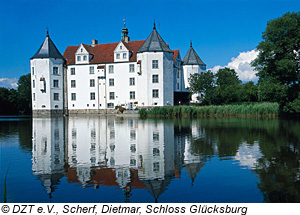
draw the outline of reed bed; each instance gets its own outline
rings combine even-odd
[[[231,105],[227,105],[195,106],[178,106],[158,107],[154,107],[150,109],[144,109],[144,108],[139,111],[140,116],[165,116],[170,117],[193,116],[277,116],[279,113],[279,103],[274,103],[265,102],[263,103],[259,103]]]

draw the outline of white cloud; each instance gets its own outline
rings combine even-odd
[[[233,159],[239,162],[240,166],[242,166],[246,167],[250,169],[254,168],[256,163],[257,163],[257,160],[262,157],[262,153],[261,153],[258,141],[255,141],[253,145],[249,145],[245,142],[244,142],[241,144],[237,153]]]
[[[10,78],[12,79],[6,78],[0,78],[0,87],[11,88],[16,88],[19,86],[17,85],[18,79],[16,78]]]
[[[215,73],[221,68],[227,67],[235,70],[237,73],[239,77],[239,79],[243,81],[243,82],[254,81],[254,82],[258,81],[258,77],[256,75],[256,71],[253,70],[255,69],[251,66],[251,62],[257,57],[258,53],[258,51],[254,49],[255,50],[244,52],[240,52],[240,54],[235,58],[236,57],[231,58],[231,62],[229,62],[226,66],[222,66],[218,65],[210,69],[213,73]]]

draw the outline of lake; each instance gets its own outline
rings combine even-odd
[[[150,202],[171,203],[182,202],[225,203],[242,202],[300,202],[300,120],[243,118],[222,118],[140,119],[136,117],[98,116],[87,115],[82,117],[77,116],[44,118],[0,118],[1,170],[0,189],[3,194],[5,175],[8,168],[7,183],[7,202],[37,203],[42,202],[97,202],[101,203],[116,202],[146,203]]]

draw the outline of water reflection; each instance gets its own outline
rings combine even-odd
[[[129,202],[133,189],[146,189],[157,202],[160,195],[167,190],[172,180],[180,178],[184,171],[189,176],[192,186],[197,176],[201,175],[201,171],[212,158],[218,158],[219,162],[230,160],[242,169],[251,169],[253,174],[258,174],[260,182],[257,187],[263,195],[266,202],[300,202],[300,189],[299,122],[283,126],[284,122],[277,120],[239,119],[199,119],[195,120],[187,119],[163,120],[141,120],[137,118],[105,116],[88,116],[86,117],[52,118],[33,118],[32,163],[32,172],[41,180],[45,190],[51,199],[53,193],[59,186],[61,180],[64,176],[68,183],[82,186],[82,188],[92,188],[97,189],[102,186],[122,189],[125,198],[125,202]]]

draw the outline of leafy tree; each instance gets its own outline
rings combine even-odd
[[[217,95],[217,99],[216,103],[219,104],[228,104],[232,102],[237,102],[239,94],[238,96],[239,89],[241,82],[239,79],[237,74],[234,69],[226,68],[222,68],[224,69],[219,69],[216,75],[217,80],[216,81],[217,86],[216,91]]]
[[[283,100],[277,99],[283,109],[288,112],[296,112],[296,109],[289,110],[289,108],[295,99],[298,99],[298,95],[300,91],[299,81],[300,77],[300,12],[297,13],[293,12],[284,14],[282,17],[269,21],[265,30],[262,35],[263,41],[256,47],[259,51],[259,55],[252,63],[258,72],[259,81],[263,81],[271,77],[279,84],[287,87],[287,96]]]
[[[210,70],[201,74],[195,73],[196,74],[191,74],[189,78],[189,82],[190,86],[189,90],[193,93],[198,93],[198,92],[204,95],[203,103],[207,103],[210,104],[212,103],[214,99],[215,81],[215,77],[213,73]]]
[[[255,85],[253,81],[250,81],[246,83],[241,85],[240,88],[239,96],[238,97],[239,101],[244,102],[257,102],[258,100],[258,89],[257,85]]]
[[[31,112],[31,79],[30,72],[29,74],[21,76],[18,81],[18,86],[19,104],[19,109],[20,113],[25,114],[30,114]]]
[[[288,86],[280,84],[280,82],[275,79],[271,77],[269,77],[259,81],[258,86],[258,100],[261,101],[269,101],[271,102],[284,101],[287,99],[288,87]]]
[[[0,87],[0,115],[14,115],[18,114],[18,106],[17,108],[18,102],[18,94],[16,90],[15,89],[11,89]]]

